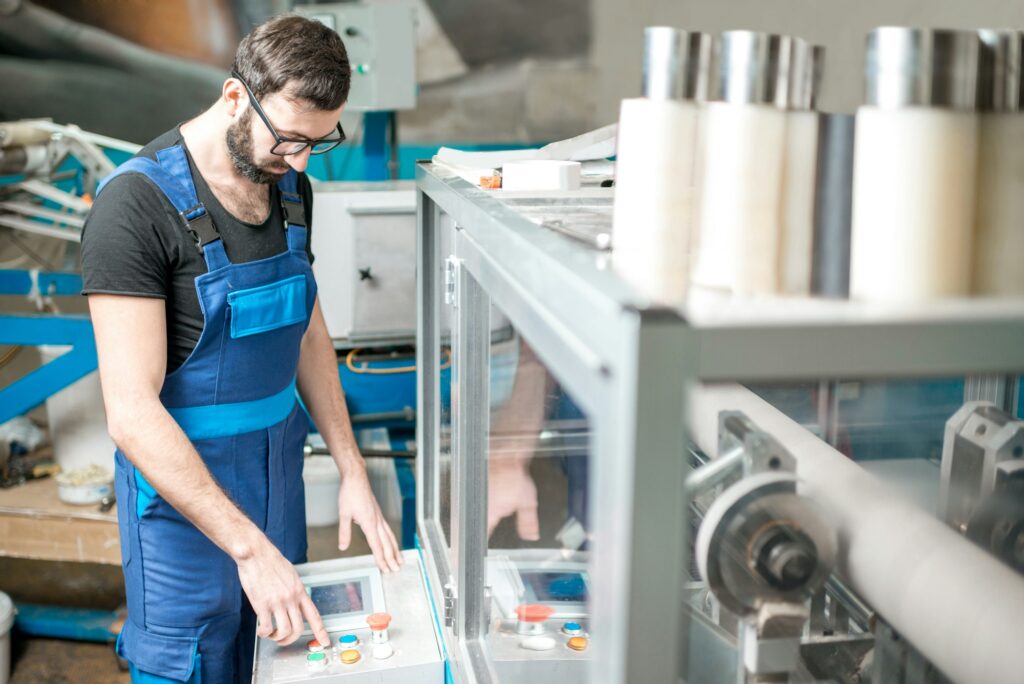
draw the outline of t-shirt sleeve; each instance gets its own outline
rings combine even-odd
[[[139,174],[127,174],[111,181],[96,200],[86,220],[82,236],[81,253],[84,294],[121,294],[166,299],[171,265],[170,251],[173,247],[168,240],[169,205],[150,181]]]

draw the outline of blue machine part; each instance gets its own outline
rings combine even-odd
[[[23,414],[42,403],[50,396],[97,369],[96,349],[91,322],[85,315],[0,315],[0,344],[11,345],[50,345],[71,346],[69,351],[19,379],[0,391],[0,424]]]
[[[37,293],[43,296],[70,296],[79,295],[82,289],[82,278],[78,274],[58,272],[45,272],[22,270],[0,269],[0,294],[9,295],[32,295]]]
[[[355,372],[345,362],[339,363],[339,373],[349,412],[360,429],[378,427],[414,429],[416,419],[410,420],[403,415],[412,415],[416,407],[416,383],[415,360],[410,358],[367,361],[365,369],[360,361]],[[450,405],[451,368],[441,370],[441,402],[444,407]],[[360,416],[380,416],[375,420],[360,420]],[[386,373],[379,371],[396,371]]]
[[[114,643],[120,623],[119,616],[116,612],[21,603],[16,604],[17,615],[14,626],[24,635],[106,643]]]

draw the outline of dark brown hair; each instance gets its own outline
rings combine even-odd
[[[287,90],[287,97],[308,101],[318,110],[332,110],[338,108],[347,100],[351,77],[351,70],[344,44],[337,33],[320,22],[296,15],[285,15],[272,18],[258,26],[242,39],[237,49],[232,69],[239,74],[259,101],[269,95]]]

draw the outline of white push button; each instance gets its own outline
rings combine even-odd
[[[548,651],[556,647],[556,641],[554,638],[546,636],[533,636],[523,639],[521,643],[522,648],[535,651]]]
[[[379,660],[385,660],[389,658],[394,654],[394,650],[390,643],[384,643],[380,644],[375,644],[372,649],[373,658]]]

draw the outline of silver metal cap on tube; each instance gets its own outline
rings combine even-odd
[[[684,98],[689,100],[704,101],[708,98],[710,69],[712,45],[712,39],[710,35],[702,32],[689,32],[687,39],[687,59],[685,72],[686,76],[684,84]]]
[[[977,32],[934,29],[920,29],[900,27],[881,27],[870,32],[867,37],[865,72],[866,78],[865,103],[882,108],[896,108],[916,106],[929,106],[971,111],[978,107],[978,82],[981,42]]]
[[[718,42],[715,99],[736,104],[765,103],[768,91],[768,60],[769,38],[768,34],[748,31],[728,31],[721,34]]]
[[[647,27],[645,31],[645,41],[643,71],[643,96],[652,99],[677,99],[700,100],[706,99],[711,46],[711,36],[698,32],[691,32],[671,27]]]
[[[810,98],[809,109],[817,109],[818,98],[825,66],[825,47],[820,45],[813,45],[812,51]]]
[[[645,40],[643,66],[643,96],[652,99],[683,99],[685,89],[687,53],[687,32],[671,27],[646,27],[645,32]]]
[[[792,41],[792,49],[790,57],[790,90],[786,98],[787,109],[805,111],[810,110],[814,87],[814,47],[805,40],[795,37]]]
[[[717,63],[714,99],[736,104],[767,104],[782,108],[789,107],[795,44],[799,39],[786,36],[747,31],[728,31],[721,34],[716,53]]]
[[[981,42],[981,57],[979,79],[978,108],[983,111],[1006,112],[1013,112],[1022,110],[1021,98],[1024,94],[1021,83],[1024,54],[1024,33],[1013,30],[992,30],[985,29],[977,31]]]

